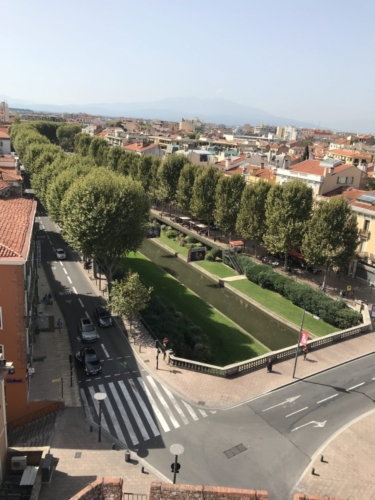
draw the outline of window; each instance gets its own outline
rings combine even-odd
[[[338,177],[337,183],[340,184],[346,184],[347,182],[347,178],[345,177]]]
[[[370,226],[370,220],[366,220],[364,221],[364,225],[363,229],[366,231],[368,231]]]
[[[353,184],[354,180],[354,177],[349,177],[348,180],[348,184]]]

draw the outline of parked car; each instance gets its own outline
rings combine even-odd
[[[99,359],[94,348],[92,347],[85,347],[76,353],[76,357],[77,361],[81,363],[84,367],[86,376],[95,375],[101,373],[102,369]]]
[[[99,326],[102,327],[108,327],[112,326],[112,318],[110,312],[102,306],[100,306],[94,309],[94,317],[97,321]]]
[[[99,336],[96,329],[89,318],[85,317],[80,319],[78,327],[79,331],[81,334],[82,342],[95,342],[99,337]]]
[[[58,260],[65,260],[66,258],[66,254],[64,250],[60,248],[57,248],[56,251],[56,256]]]

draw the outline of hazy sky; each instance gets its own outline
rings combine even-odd
[[[256,0],[100,0],[66,0],[59,2],[48,0],[12,0],[1,4],[1,46],[0,93],[16,99],[57,104],[103,102],[151,101],[173,96],[220,97],[262,109],[271,113],[323,125],[348,119],[359,120],[372,119],[375,115],[374,80],[375,0]]]

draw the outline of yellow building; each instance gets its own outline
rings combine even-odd
[[[332,159],[341,160],[343,163],[357,165],[366,165],[371,162],[371,155],[363,152],[340,149],[333,149],[327,151],[327,156]]]

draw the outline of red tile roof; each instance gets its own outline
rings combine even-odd
[[[373,206],[369,204],[357,202],[357,199],[361,196],[366,194],[370,194],[375,195],[375,191],[365,191],[352,188],[349,189],[342,192],[343,197],[349,202],[349,204],[356,207],[373,211],[375,211],[375,206]]]
[[[316,160],[306,160],[291,167],[289,170],[298,172],[307,173],[315,175],[319,175],[323,176],[327,167],[320,166],[321,161],[320,159]],[[354,167],[351,165],[346,164],[342,164],[334,168],[334,174],[342,171]]]
[[[10,139],[10,137],[7,132],[3,129],[0,129],[0,139]]]
[[[371,159],[371,155],[369,154],[364,153],[360,153],[356,151],[347,150],[341,149],[336,149],[332,150],[329,150],[328,153],[329,155],[330,153],[334,154],[356,158],[366,158]]]
[[[10,198],[0,199],[0,265],[3,260],[19,262],[21,260],[26,260],[28,255],[30,244],[30,238],[34,221],[37,203],[33,200],[22,198]]]
[[[131,151],[137,151],[142,152],[152,148],[154,148],[158,146],[155,144],[151,144],[147,146],[143,146],[142,144],[136,143],[132,143],[134,144],[129,144],[122,147],[125,149]]]

